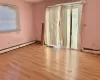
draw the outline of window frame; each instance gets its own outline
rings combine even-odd
[[[12,30],[0,30],[0,33],[12,32],[16,32],[21,31],[20,26],[20,21],[19,8],[17,6],[9,4],[0,4],[1,6],[5,6],[12,7],[16,9],[16,27],[17,25],[16,29]]]

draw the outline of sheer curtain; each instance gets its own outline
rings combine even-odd
[[[45,44],[47,44],[49,46],[54,46],[59,47],[57,46],[64,48],[70,48],[70,47],[74,49],[77,49],[78,47],[79,38],[80,28],[82,9],[82,4],[77,4],[79,5],[63,5],[50,7],[46,8],[46,17],[45,21],[46,19],[45,24],[46,28],[45,29]],[[71,46],[70,44],[71,42]]]
[[[77,4],[79,5],[73,5],[72,8],[72,34],[71,45],[71,49],[78,49],[79,48],[79,44],[80,40],[79,39],[80,35],[81,31],[80,33],[81,28],[80,30],[81,26],[81,22],[82,10],[83,5],[81,4]]]
[[[45,21],[46,19],[45,24],[46,28],[45,29],[46,34],[45,37],[45,44],[47,44],[49,46],[58,46],[60,41],[59,36],[59,28],[60,14],[61,6],[54,6],[56,7],[52,7],[46,8],[46,17]]]
[[[71,12],[71,7],[69,6],[62,6],[61,9],[61,16],[60,27],[59,31],[60,29],[59,33],[60,31],[60,37],[61,47],[66,48],[70,48],[70,29],[71,23],[70,25]]]

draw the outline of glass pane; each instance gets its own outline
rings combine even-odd
[[[17,28],[17,19],[16,8],[12,6],[6,6],[0,5],[0,31],[5,31],[16,30]]]

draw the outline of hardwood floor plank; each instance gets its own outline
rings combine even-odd
[[[26,47],[25,47],[15,50],[0,55],[0,80],[100,80],[100,55],[96,55],[90,54],[85,53],[73,50],[63,49],[57,49],[41,46],[42,45],[32,44],[34,45],[30,45]]]

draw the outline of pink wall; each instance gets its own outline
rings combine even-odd
[[[96,37],[95,42],[96,42],[95,45],[94,45],[96,49],[100,49],[100,0],[96,0],[95,5],[96,7],[94,15],[97,17],[95,18],[95,26],[94,27],[95,27],[95,32],[96,32],[95,37]],[[95,45],[96,45],[96,46]]]
[[[45,21],[45,8],[48,6],[57,4],[67,2],[71,0],[57,0],[52,2],[48,1],[49,2],[44,2],[36,4],[32,4],[34,5],[21,1],[23,0],[1,0],[0,3],[0,4],[5,3],[15,5],[19,8],[20,16],[20,23],[21,31],[17,32],[4,33],[0,33],[0,49],[2,49],[16,45],[30,41],[35,40],[41,40],[41,33],[42,23],[46,22]],[[84,19],[82,29],[82,45],[80,46],[90,48],[100,49],[100,42],[99,44],[100,38],[99,31],[100,29],[100,21],[99,23],[100,19],[99,17],[100,11],[100,4],[99,6],[100,1],[98,0],[87,0],[85,5],[84,6]]]
[[[20,25],[21,31],[17,32],[12,32],[0,33],[0,49],[8,48],[9,47],[23,43],[30,41],[35,40],[34,25],[34,15],[33,17],[34,13],[33,10],[32,6],[33,8],[32,4],[27,3],[22,1],[23,0],[0,0],[0,4],[5,3],[13,5],[16,5],[19,9],[19,13],[20,17],[19,15],[20,23]]]
[[[87,0],[86,5],[84,7],[84,20],[83,27],[82,40],[82,46],[85,47],[89,48],[87,47],[96,49],[98,48],[96,48],[97,46],[96,42],[97,44],[96,39],[97,39],[96,34],[96,28],[100,26],[97,26],[96,23],[96,18],[97,20],[96,16],[97,10],[96,12],[97,9],[96,4],[97,6],[97,1],[96,0],[92,0],[91,2],[91,0]],[[100,47],[100,44],[99,46],[98,49]],[[100,13],[99,11],[98,14]]]
[[[67,2],[74,1],[72,0],[56,0],[52,1],[48,1],[35,4],[34,3],[35,9],[34,13],[35,11],[35,23],[36,31],[37,35],[36,33],[36,39],[40,41],[41,39],[41,33],[42,23],[46,22],[45,21],[45,9],[48,5],[49,6],[62,3]],[[80,0],[75,0],[78,1]],[[34,7],[33,6],[33,8],[34,8]]]
[[[96,49],[100,49],[100,42],[99,44],[100,38],[100,30],[99,32],[100,28],[100,17],[99,19],[100,15],[100,3],[99,5],[100,1],[98,0],[87,0],[85,5],[84,6],[84,10],[83,8],[84,13],[83,20],[84,18],[82,28],[82,42],[81,47],[92,48]],[[41,31],[42,23],[46,22],[45,21],[45,8],[48,6],[57,4],[70,1],[72,0],[56,0],[55,2],[55,0],[52,2],[46,2],[35,4],[35,22],[36,30],[35,30],[37,33],[36,38],[37,40],[41,40]]]

